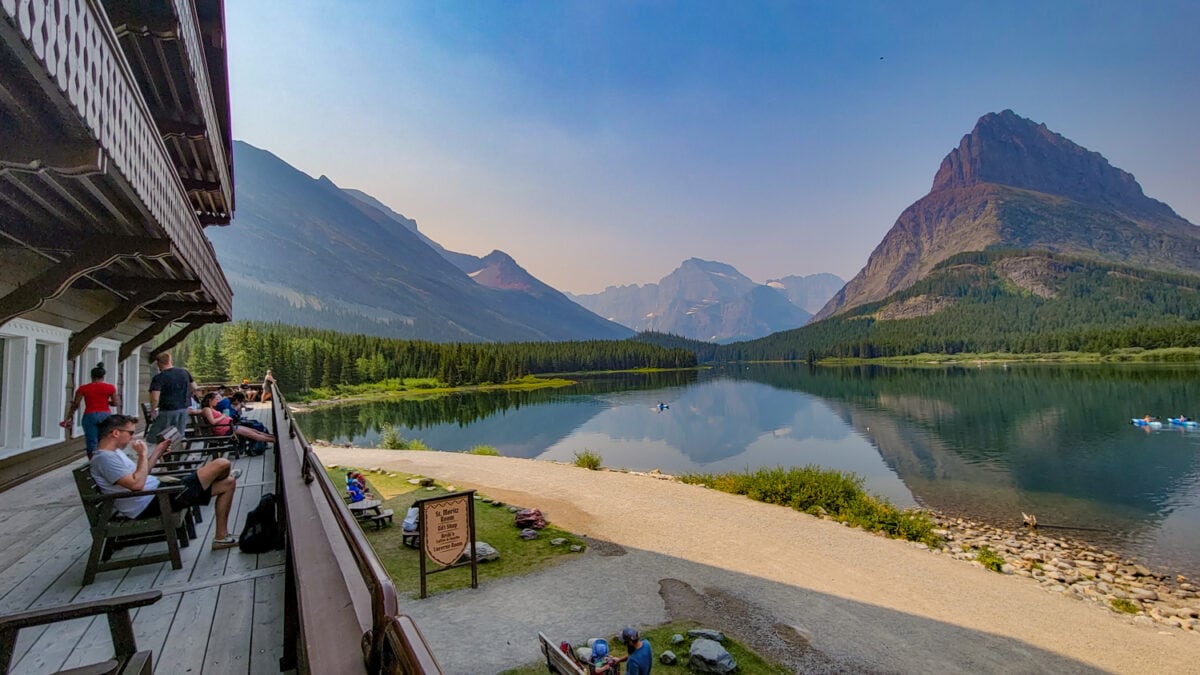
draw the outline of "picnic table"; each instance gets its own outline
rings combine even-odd
[[[357,518],[361,519],[369,517],[373,515],[379,515],[381,512],[382,501],[371,499],[366,499],[356,502],[352,502],[347,505],[349,509]],[[374,512],[372,515],[368,512]]]

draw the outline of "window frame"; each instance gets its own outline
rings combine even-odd
[[[0,407],[0,460],[65,441],[65,432],[58,424],[58,414],[65,412],[69,394],[66,390],[68,371],[68,363],[65,357],[71,333],[68,329],[17,318],[0,326],[0,335],[5,339],[3,379],[0,383],[0,394],[4,399],[4,405]],[[42,436],[34,436],[32,432],[33,415],[34,363],[38,343],[46,345],[42,406],[45,420]]]

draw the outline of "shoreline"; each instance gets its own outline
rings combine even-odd
[[[396,451],[324,446],[315,447],[324,464],[384,469],[434,478],[509,504],[539,508],[552,523],[592,540],[582,557],[550,569],[404,603],[404,611],[416,620],[448,672],[497,672],[537,660],[536,632],[567,640],[610,633],[624,625],[658,625],[707,606],[743,644],[755,644],[755,637],[784,640],[790,653],[813,658],[821,672],[1187,672],[1200,660],[1200,631],[1166,627],[1148,615],[1136,617],[1105,608],[1083,591],[1052,592],[1018,574],[998,574],[918,544],[876,536],[790,509],[648,474],[585,470],[558,462],[428,451]],[[1063,543],[1053,556],[1079,570],[1101,572],[1076,563],[1075,550]],[[494,652],[461,654],[464,641],[496,645]],[[672,589],[688,589],[690,600],[679,605]],[[1012,537],[979,530],[977,536]],[[1136,576],[1134,582],[1147,587],[1149,579]]]
[[[1045,591],[1095,603],[1098,609],[1119,613],[1112,602],[1128,601],[1137,610],[1125,612],[1134,622],[1175,628],[1200,635],[1200,586],[1184,575],[1153,570],[1136,560],[1079,539],[1055,536],[1027,528],[1016,529],[919,507],[919,511],[929,514],[937,526],[935,532],[944,540],[940,548],[933,548],[921,543],[895,539],[918,549],[986,569],[977,559],[979,550],[987,546],[1003,559],[1002,568],[988,573],[1034,580]],[[621,474],[685,485],[673,475],[654,470],[650,472],[602,468],[594,472]],[[394,452],[381,449],[313,442],[319,455],[328,450]],[[873,532],[840,523],[830,516],[809,516],[882,538],[890,538],[880,532]],[[522,459],[526,461],[577,469],[572,463],[550,460]],[[765,506],[795,511],[787,507],[755,501],[740,495],[732,495]],[[688,485],[705,491],[711,489],[701,485]]]

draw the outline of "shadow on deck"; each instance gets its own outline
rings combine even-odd
[[[204,521],[197,526],[197,538],[181,550],[183,567],[174,571],[167,562],[99,573],[93,585],[81,586],[91,540],[88,525],[70,471],[86,463],[81,459],[0,494],[0,614],[98,599],[148,590],[162,590],[162,600],[136,611],[132,620],[139,648],[153,650],[156,673],[278,673],[284,650],[285,551],[257,555],[241,553],[237,548],[211,551],[213,516],[211,507],[204,508]],[[21,631],[12,666],[12,673],[44,673],[102,661],[113,654],[107,621],[102,615]],[[259,457],[243,457],[232,462],[242,472],[229,519],[231,532],[237,533],[263,493],[275,491],[274,449]],[[136,554],[144,547],[118,551],[114,559]],[[147,548],[166,550],[166,543],[147,544]]]

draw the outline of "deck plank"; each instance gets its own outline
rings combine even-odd
[[[156,654],[156,672],[168,674],[200,671],[198,664],[205,663],[205,655],[208,643],[209,629],[213,622],[219,594],[219,588],[215,586],[184,593],[174,616],[165,643],[170,647],[162,649]]]
[[[266,577],[260,577],[254,581],[255,586],[253,616],[253,623],[251,631],[251,656],[249,674],[273,674],[279,672],[279,661],[283,655],[283,645],[279,637],[283,632],[284,584],[284,575],[280,573]]]
[[[220,674],[249,671],[250,663],[251,636],[255,583],[254,579],[221,585],[215,614],[221,619],[214,622],[208,637],[208,644],[202,673]]]
[[[138,608],[134,616],[134,634],[139,650],[151,650],[154,655],[154,663],[157,664],[162,657],[164,646],[168,634],[171,628],[182,598],[182,593],[166,594],[157,602],[149,606]]]
[[[78,518],[12,565],[0,572],[0,613],[7,613],[27,609],[46,588],[81,555],[85,555],[91,544],[91,537],[81,508]]]
[[[24,675],[40,675],[46,673],[54,673],[62,669],[64,663],[75,646],[97,617],[87,617],[54,624],[52,630],[44,631],[16,665],[10,669],[10,673]]]

